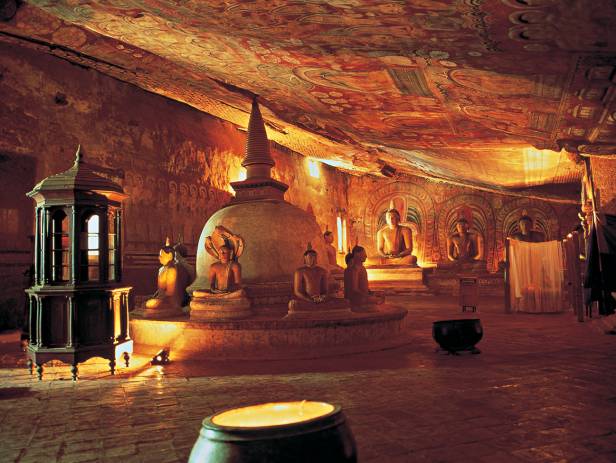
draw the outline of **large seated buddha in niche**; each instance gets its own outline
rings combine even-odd
[[[413,250],[413,234],[410,228],[400,224],[401,220],[400,212],[394,207],[393,200],[385,214],[386,225],[377,231],[377,249],[379,257],[379,263],[387,265],[404,265],[417,267],[417,258],[412,254]]]
[[[528,242],[541,242],[545,241],[545,235],[541,232],[533,229],[533,219],[528,215],[526,211],[522,211],[522,215],[518,221],[518,231],[511,234],[510,237],[512,239]]]
[[[486,263],[484,259],[484,241],[483,237],[480,233],[469,230],[469,223],[466,218],[461,217],[456,220],[455,227],[455,231],[448,236],[447,241],[447,257],[451,266],[470,268],[485,268]]]

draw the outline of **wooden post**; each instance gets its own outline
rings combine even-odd
[[[79,278],[79,257],[80,233],[80,225],[78,222],[77,206],[73,204],[71,207],[71,220],[69,226],[69,232],[71,239],[71,249],[70,253],[71,257],[71,285],[76,285]]]
[[[575,255],[573,257],[573,275],[571,280],[573,285],[573,298],[574,308],[576,312],[578,322],[584,322],[584,307],[583,288],[582,271],[580,263],[580,245],[579,234],[577,231],[573,233],[573,247]]]
[[[504,283],[505,313],[511,313],[511,300],[510,296],[511,292],[510,285],[510,242],[509,238],[505,238],[505,260],[504,279]]]

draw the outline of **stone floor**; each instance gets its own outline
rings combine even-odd
[[[136,357],[131,367],[109,377],[105,361],[93,360],[80,367],[80,381],[72,383],[68,366],[49,366],[41,383],[27,373],[15,333],[0,335],[0,462],[186,462],[203,418],[222,408],[266,401],[316,399],[342,404],[356,439],[361,462],[616,462],[616,336],[604,335],[597,322],[578,323],[571,313],[544,315],[504,315],[498,301],[488,301],[479,309],[484,331],[480,355],[451,356],[436,352],[431,336],[431,321],[461,316],[449,297],[408,299],[410,344],[393,350],[337,358],[303,361],[173,363],[165,367],[151,367],[145,357]]]

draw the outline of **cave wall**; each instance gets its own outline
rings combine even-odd
[[[610,214],[616,214],[616,159],[612,159],[596,157],[591,157],[591,168],[593,177],[599,212]]]
[[[233,125],[200,112],[188,106],[145,91],[95,71],[52,56],[0,43],[0,125],[2,132],[0,139],[0,234],[0,277],[5,283],[0,296],[0,303],[12,298],[23,306],[23,289],[27,284],[27,271],[32,261],[33,201],[24,195],[41,179],[70,168],[79,143],[87,159],[103,168],[103,173],[122,185],[129,196],[125,203],[124,282],[133,286],[135,294],[149,294],[155,291],[158,251],[166,236],[175,241],[181,236],[193,257],[202,227],[210,216],[232,197],[229,181],[238,181],[246,134]],[[502,252],[503,241],[523,208],[540,218],[552,238],[558,238],[575,226],[576,207],[482,192],[416,178],[397,181],[381,178],[351,176],[319,163],[320,178],[310,176],[304,157],[272,144],[272,154],[276,162],[274,177],[288,184],[287,200],[314,215],[321,228],[335,231],[338,214],[348,221],[349,246],[357,238],[372,254],[379,217],[392,199],[402,202],[404,209],[411,209],[424,263],[431,263],[443,259],[444,242],[458,210],[463,206],[486,235],[488,264],[494,270]],[[269,239],[264,229],[262,239]]]
[[[124,282],[134,286],[134,294],[149,294],[155,291],[158,250],[168,235],[175,242],[181,235],[190,252],[194,256],[201,229],[209,217],[232,197],[230,182],[239,179],[246,134],[233,125],[200,112],[186,105],[150,93],[97,72],[45,54],[0,44],[0,125],[2,129],[0,140],[0,250],[4,257],[0,270],[0,276],[5,282],[0,298],[23,300],[22,288],[27,285],[28,275],[23,275],[32,261],[33,210],[35,203],[24,195],[41,179],[67,169],[72,165],[76,148],[81,143],[84,158],[104,168],[102,173],[121,184],[130,197],[124,202]],[[322,228],[335,226],[335,211],[345,205],[347,176],[328,166],[321,165],[319,180],[309,175],[305,157],[272,146],[272,154],[276,162],[274,177],[289,184],[287,200],[316,216]],[[267,240],[267,229],[262,233]]]

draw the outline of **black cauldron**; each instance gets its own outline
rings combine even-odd
[[[433,337],[443,350],[453,353],[460,351],[470,350],[478,353],[474,346],[482,339],[483,331],[481,323],[479,319],[460,319],[458,320],[447,320],[437,321],[433,323]]]
[[[242,463],[315,462],[357,462],[357,457],[354,439],[340,406],[333,405],[328,413],[309,420],[289,424],[245,427],[241,426],[229,426],[216,424],[216,418],[227,412],[222,412],[207,418],[203,421],[200,434],[190,454],[189,463]]]

